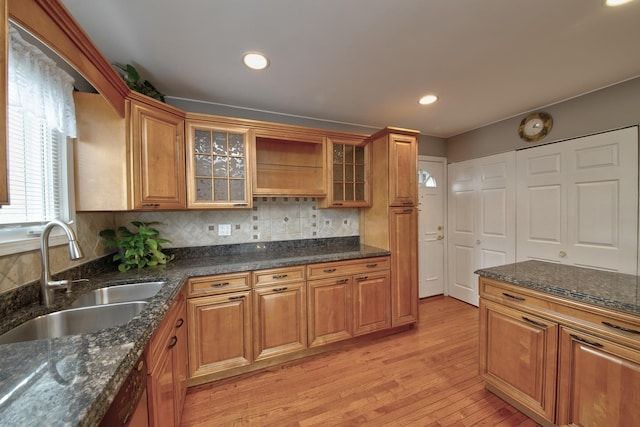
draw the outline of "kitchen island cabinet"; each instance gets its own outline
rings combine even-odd
[[[527,261],[508,265],[478,270],[480,295],[480,369],[487,388],[518,408],[542,425],[611,426],[625,426],[633,424],[640,418],[640,410],[636,397],[640,391],[640,306],[638,299],[639,278],[635,276],[535,261]]]

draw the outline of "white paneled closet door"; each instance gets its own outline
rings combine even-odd
[[[448,206],[449,212],[448,289],[449,295],[474,305],[478,306],[478,278],[473,272],[478,269],[515,262],[515,151],[497,155],[456,163],[449,165],[449,189]]]
[[[614,271],[637,275],[638,252],[637,248],[638,226],[638,127],[633,127],[523,150],[517,152],[518,195],[517,204],[517,261],[532,259]]]

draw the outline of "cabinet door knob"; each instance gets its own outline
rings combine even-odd
[[[439,240],[443,240],[444,236],[442,235],[438,235],[436,239]]]
[[[477,246],[478,245],[481,244],[481,240],[477,239],[479,240],[475,240],[477,241],[475,242]]]
[[[567,256],[567,253],[564,251],[560,251],[559,254],[559,256],[563,258]]]

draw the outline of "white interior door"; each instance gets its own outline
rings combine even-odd
[[[446,178],[446,158],[420,156],[418,164],[418,192],[419,200],[418,204],[419,218],[419,297],[423,298],[444,293],[445,278],[446,218],[445,210]]]
[[[637,274],[638,192],[638,127],[632,127],[519,151],[517,155],[518,181],[518,199],[517,204],[518,226],[517,254],[518,260],[535,259],[633,274]]]
[[[515,262],[515,152],[511,152],[452,164],[449,165],[448,228],[448,291],[449,295],[474,305],[478,305],[477,275],[473,273],[477,269]]]

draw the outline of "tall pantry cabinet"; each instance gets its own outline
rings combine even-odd
[[[391,289],[392,327],[416,322],[418,313],[418,243],[417,226],[418,222],[417,201],[417,148],[419,132],[410,130],[387,127],[369,137],[369,144],[371,151],[371,187],[373,192],[371,207],[360,209],[360,235],[361,243],[386,249],[391,252]]]

